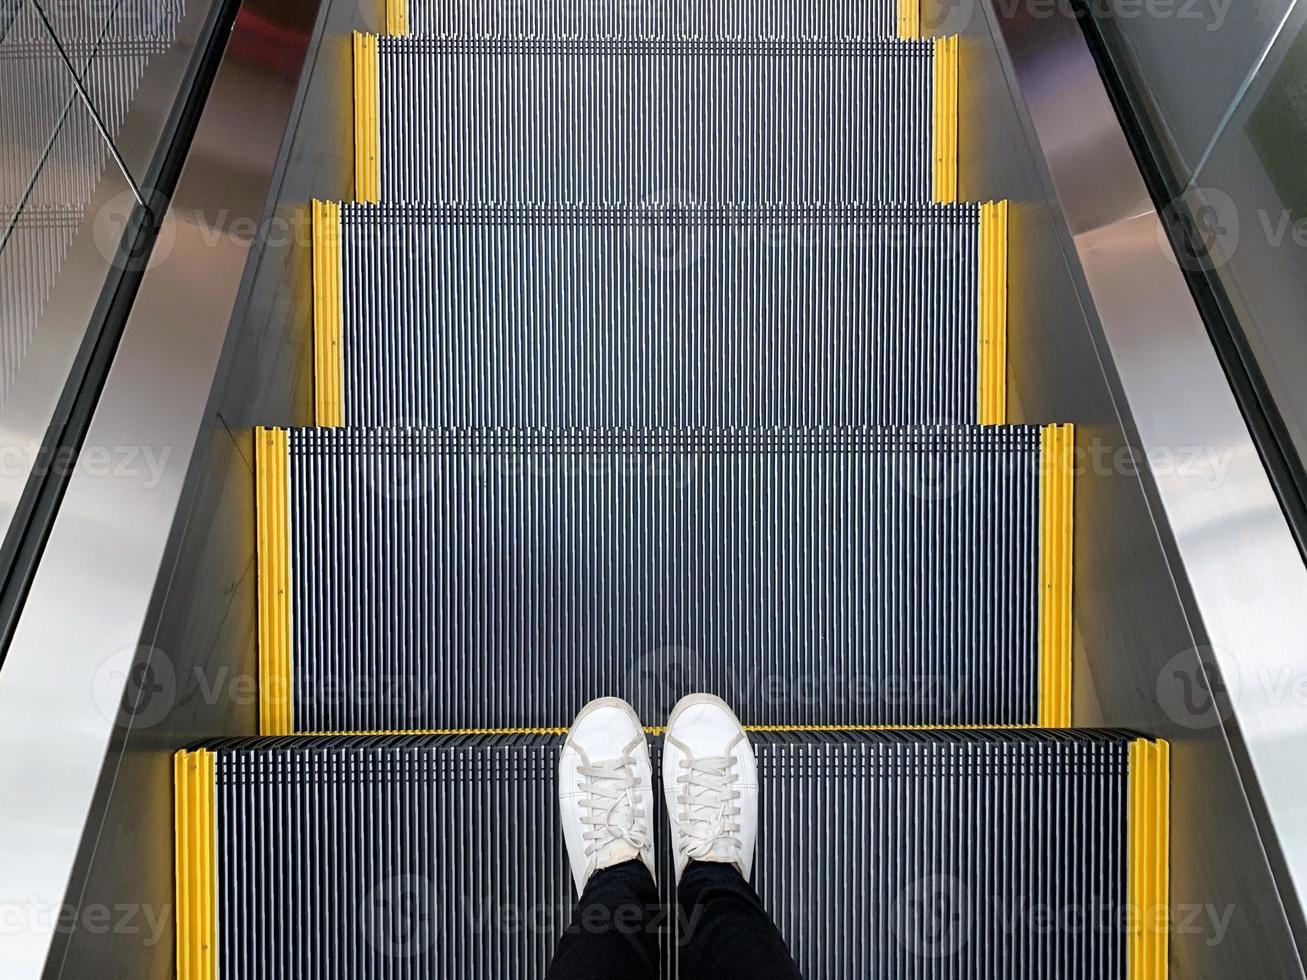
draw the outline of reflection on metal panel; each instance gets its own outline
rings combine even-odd
[[[7,96],[0,100],[0,209],[0,222],[3,226],[0,250],[8,240],[17,215],[52,140],[59,130],[75,95],[73,81],[61,59],[54,41],[46,30],[30,0],[21,0],[7,9],[7,29],[0,41],[0,88]],[[2,277],[3,296],[8,297],[15,284],[14,280]],[[9,311],[4,311],[3,324],[10,324]],[[10,93],[21,93],[21,97],[9,97]]]
[[[3,411],[63,261],[84,217],[84,211],[109,155],[86,107],[75,95],[68,103],[43,164],[18,199],[6,198],[5,211],[13,215],[0,256],[0,411]]]
[[[111,154],[98,127],[115,137],[130,108],[150,58],[167,49],[174,36],[185,0],[127,0],[114,10],[104,5],[53,5],[47,13],[48,22],[30,0],[17,9],[0,46],[0,130],[5,133],[0,159],[0,216],[5,228],[0,244],[0,408],[2,412],[64,260]],[[106,248],[115,249],[121,228],[106,229]]]

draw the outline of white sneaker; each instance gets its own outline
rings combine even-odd
[[[682,699],[673,710],[667,724],[662,763],[663,780],[677,883],[690,860],[733,864],[747,880],[750,876],[756,838],[758,803],[758,781],[756,760],[746,734],[729,705],[711,694],[693,694]]]
[[[654,874],[654,862],[651,818],[653,799],[651,762],[645,731],[632,706],[619,698],[601,698],[586,705],[574,720],[561,753],[559,799],[564,835],[578,896],[594,872],[639,858]]]

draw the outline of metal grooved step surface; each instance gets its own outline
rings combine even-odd
[[[790,39],[891,36],[896,33],[899,0],[866,0],[857,4],[839,0],[759,3],[755,0],[646,0],[632,3],[596,3],[591,0],[547,0],[535,3],[507,3],[502,0],[407,0],[408,27],[412,33],[457,36],[602,37],[653,38],[673,37],[736,37],[748,39],[786,38]]]
[[[1125,980],[1133,901],[1139,898],[1161,818],[1138,800],[1146,757],[1158,748],[1122,733],[919,733],[755,734],[761,789],[756,886],[808,980],[874,978]],[[229,980],[264,977],[367,978],[488,977],[523,980],[542,977],[575,902],[556,806],[557,736],[269,739],[216,745],[200,771],[213,802],[198,808],[199,837],[211,836],[216,852],[217,976]],[[661,934],[665,976],[673,976],[679,916],[671,915]],[[663,892],[673,879],[661,805],[656,818]]]
[[[932,197],[933,42],[884,39],[852,42],[450,40],[420,37],[381,37],[378,48],[381,199],[388,201],[656,203],[931,201]]]
[[[289,590],[296,731],[326,731],[559,725],[595,696],[623,694],[651,719],[689,690],[712,690],[732,703],[746,724],[1032,724],[1038,722],[1041,432],[1036,426],[749,432],[543,432],[321,429],[290,432],[288,476]]]
[[[340,212],[344,422],[355,425],[746,425],[974,423],[978,420],[980,206],[718,207],[650,208],[387,205],[345,205]]]

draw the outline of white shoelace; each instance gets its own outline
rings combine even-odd
[[[582,837],[587,843],[585,855],[589,856],[623,840],[638,854],[644,849],[648,841],[647,815],[635,792],[638,782],[635,773],[635,761],[630,755],[578,767],[583,779],[579,787],[583,795],[579,804],[585,812],[581,822],[590,828]]]
[[[706,757],[680,760],[681,772],[676,782],[684,788],[677,796],[682,852],[691,859],[701,859],[712,853],[719,843],[733,846],[736,852],[743,846],[739,838],[740,825],[733,819],[742,812],[734,802],[742,796],[735,786],[739,778],[734,757]]]

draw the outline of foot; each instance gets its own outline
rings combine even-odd
[[[559,802],[566,845],[578,895],[596,871],[639,859],[654,873],[654,863],[651,818],[653,797],[651,763],[645,731],[632,706],[617,698],[603,698],[591,702],[580,711],[568,733],[560,758]]]
[[[750,876],[756,837],[758,802],[758,782],[756,760],[746,734],[730,707],[721,699],[709,694],[692,694],[679,701],[668,720],[662,761],[663,779],[677,882],[691,860],[734,865],[746,879]]]

